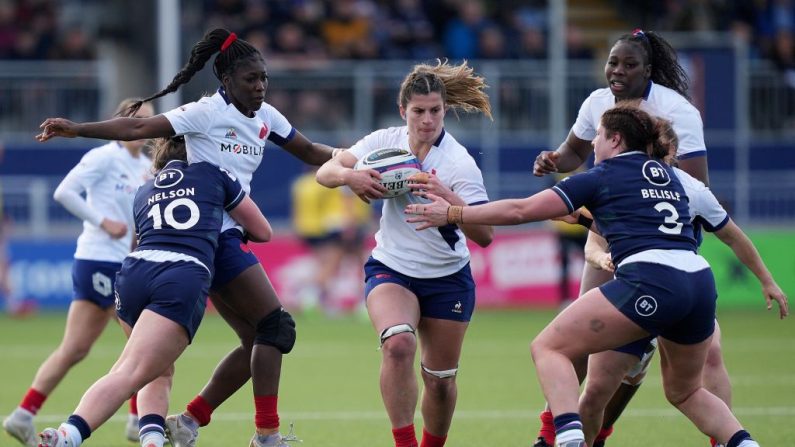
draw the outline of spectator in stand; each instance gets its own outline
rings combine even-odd
[[[92,60],[96,58],[96,50],[89,36],[83,29],[78,26],[74,26],[69,28],[61,35],[58,43],[52,51],[50,57],[54,59],[75,60]]]
[[[444,34],[444,41],[446,53],[452,60],[469,59],[473,59],[477,58],[479,49],[479,36],[482,30],[494,24],[485,16],[483,4],[480,0],[464,0],[460,2],[457,12],[458,16],[448,22]]]
[[[439,50],[434,40],[435,35],[433,25],[425,11],[421,0],[398,0],[387,5],[385,11],[386,16],[382,27],[385,34],[386,46],[385,51],[387,56],[394,58],[427,59],[434,57],[438,54]]]
[[[371,38],[372,31],[370,20],[357,10],[355,0],[341,0],[333,2],[330,6],[329,16],[321,24],[321,32],[331,56],[335,58],[346,59],[368,58],[377,56],[377,52],[372,48],[374,39]]]

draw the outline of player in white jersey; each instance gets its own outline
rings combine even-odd
[[[5,430],[25,445],[35,445],[35,431],[33,419],[45,401],[73,366],[84,358],[115,314],[113,290],[115,278],[123,260],[133,247],[133,221],[132,206],[135,190],[151,176],[151,160],[142,153],[146,139],[124,142],[114,141],[88,151],[57,187],[53,197],[75,216],[83,220],[83,230],[78,238],[72,271],[74,294],[69,309],[63,338],[60,344],[40,366],[30,387],[18,407],[3,423]],[[126,433],[128,439],[137,441],[138,428],[137,409],[133,395]],[[145,118],[153,116],[153,108],[149,106],[138,111],[137,117]],[[117,114],[131,105],[138,99],[126,99],[117,107]]]
[[[658,336],[664,360],[661,370],[666,398],[700,430],[730,447],[759,447],[725,403],[703,386],[702,372],[714,327],[717,293],[710,265],[696,253],[697,246],[684,189],[671,168],[662,161],[669,149],[661,142],[658,124],[650,115],[634,106],[621,105],[609,110],[603,116],[594,140],[595,166],[587,171],[567,178],[554,187],[523,199],[505,199],[474,207],[454,205],[430,194],[431,204],[411,204],[406,207],[409,222],[419,223],[418,229],[459,223],[513,225],[563,216],[586,206],[593,214],[594,220],[583,225],[606,236],[617,267],[615,278],[604,285],[590,290],[572,303],[537,335],[530,346],[542,390],[553,411],[557,447],[584,447],[595,444],[587,442],[579,412],[579,384],[573,361],[582,357]],[[788,312],[785,297],[776,297],[782,318]]]
[[[535,160],[534,172],[537,176],[555,172],[570,172],[586,162],[592,151],[591,142],[602,114],[621,100],[640,100],[643,109],[655,115],[672,121],[681,142],[677,154],[679,167],[708,185],[707,153],[704,142],[701,115],[687,99],[688,79],[671,45],[657,33],[637,30],[620,37],[612,47],[605,65],[605,76],[609,87],[594,91],[582,104],[577,118],[566,140],[554,151],[542,151]],[[718,326],[709,354],[704,376],[709,389],[730,405],[731,387],[720,349],[720,331]],[[624,385],[619,391],[606,412],[604,429],[593,447],[603,447],[605,438],[612,432],[612,425],[638,388],[634,385]],[[585,263],[579,295],[612,279],[611,275]],[[555,442],[551,414],[548,410],[541,413],[542,426],[534,447],[550,447]],[[576,366],[583,378],[588,359],[582,359]],[[600,236],[589,234],[589,239]]]
[[[787,304],[787,298],[765,265],[753,243],[732,220],[709,188],[686,172],[675,167],[674,171],[687,194],[691,221],[697,220],[702,222],[702,228],[709,232],[713,232],[719,239],[731,248],[739,260],[751,270],[758,279],[769,311],[773,301]],[[638,357],[642,358],[646,348],[640,343],[636,352],[611,350],[589,356],[589,375],[580,399],[580,412],[583,422],[587,441],[593,440],[598,428],[602,426],[603,412],[609,400],[623,382],[638,383],[643,380],[646,372],[645,368],[639,366]],[[586,249],[586,260],[594,266],[613,272],[614,268],[607,244],[602,244],[603,238],[594,238]],[[668,120],[660,120],[661,143],[669,148],[669,165],[675,160],[678,138]],[[780,318],[787,316],[787,306],[780,306]]]
[[[454,203],[474,205],[488,201],[480,170],[465,148],[444,130],[444,116],[449,107],[478,112],[491,116],[483,78],[474,75],[466,63],[455,66],[440,62],[436,65],[417,65],[402,83],[398,100],[399,111],[407,126],[378,130],[368,135],[321,167],[317,174],[318,181],[329,188],[347,185],[364,200],[379,199],[385,190],[378,182],[380,175],[376,170],[352,170],[357,160],[372,150],[392,147],[409,149],[421,162],[424,179],[411,180],[416,193],[385,200],[375,248],[365,266],[365,294],[368,313],[381,344],[382,358],[380,381],[382,398],[388,414],[396,447],[418,447],[413,421],[418,399],[418,385],[414,369],[414,360],[418,344],[415,332],[419,335],[422,372],[424,387],[422,406],[423,422],[422,447],[439,447],[444,445],[451,423],[457,395],[455,379],[465,333],[475,305],[475,286],[469,266],[470,257],[465,238],[485,247],[492,241],[492,227],[475,225],[452,225],[427,232],[418,232],[404,220],[403,209],[409,203],[426,202],[419,190],[444,196]]]
[[[306,163],[319,165],[331,158],[333,148],[310,141],[291,126],[279,112],[263,101],[269,81],[264,58],[255,47],[224,28],[210,31],[192,48],[190,60],[165,89],[133,105],[133,111],[142,104],[175,91],[199,71],[214,54],[213,71],[223,86],[212,96],[151,118],[139,120],[121,118],[95,123],[74,123],[61,118],[49,118],[42,125],[43,132],[37,137],[42,142],[56,136],[106,137],[124,140],[185,135],[189,162],[206,161],[226,169],[238,178],[247,193],[251,177],[262,159],[266,140],[270,140]],[[277,400],[282,355],[292,350],[295,339],[295,324],[291,316],[284,310],[261,265],[248,248],[242,230],[225,214],[224,225],[215,259],[215,274],[211,288],[211,298],[219,312],[238,334],[242,344],[224,358],[207,385],[180,416],[169,416],[167,423],[174,446],[194,445],[198,426],[209,424],[212,411],[252,377],[256,411],[255,420],[256,432],[251,441],[253,447],[285,445],[279,431]],[[138,403],[142,414],[146,414],[143,401]]]

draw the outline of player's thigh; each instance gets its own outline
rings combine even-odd
[[[212,302],[220,301],[239,318],[234,321],[246,321],[251,327],[255,327],[260,320],[281,306],[279,299],[267,275],[261,265],[257,263],[249,267],[218,290],[213,291],[218,294]]]
[[[598,288],[591,290],[576,300],[543,329],[533,342],[534,349],[550,349],[561,353],[570,358],[577,358],[584,355],[614,348],[650,335],[626,316],[613,305]]]
[[[686,395],[702,385],[702,374],[707,354],[711,341],[711,337],[694,344],[682,344],[676,343],[659,336],[659,345],[663,383],[667,395]]]
[[[255,328],[250,322],[225,302],[219,292],[211,291],[209,296],[217,312],[234,331],[243,344],[253,345],[253,341],[256,333]]]
[[[420,319],[420,310],[417,296],[406,288],[396,283],[386,282],[377,285],[367,294],[367,310],[372,324],[377,334],[381,334],[386,328],[402,324],[408,324],[416,329]]]
[[[87,300],[75,299],[70,305],[67,318],[62,345],[65,349],[87,349],[96,341],[104,330],[108,323],[115,316],[115,311],[113,307],[104,309],[92,302]]]
[[[445,370],[457,367],[460,357],[465,334],[468,327],[468,322],[424,317],[419,322],[419,338],[421,350],[421,361],[424,366],[432,370]]]

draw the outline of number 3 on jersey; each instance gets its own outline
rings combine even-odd
[[[665,216],[664,223],[657,228],[665,234],[676,235],[681,234],[683,224],[678,221],[679,215],[675,207],[670,202],[658,202],[654,207],[657,212],[664,213],[670,213]]]
[[[191,229],[200,220],[200,210],[193,200],[185,198],[179,198],[166,205],[161,216],[160,204],[156,203],[152,207],[147,215],[153,219],[153,229],[162,229],[163,219],[170,228],[180,230]],[[174,210],[180,206],[187,207],[190,214],[188,219],[184,222],[178,222],[174,216]]]

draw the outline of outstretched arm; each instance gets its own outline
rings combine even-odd
[[[48,118],[40,126],[42,132],[34,137],[41,143],[55,137],[64,137],[69,138],[80,137],[128,141],[152,138],[173,136],[175,132],[168,119],[161,115],[157,115],[149,118],[116,118],[99,122],[83,123],[77,123],[61,118]]]
[[[432,194],[427,194],[427,198],[434,201],[429,204],[411,204],[406,207],[405,212],[416,216],[407,218],[407,222],[420,223],[417,230],[454,223],[459,224],[502,225],[513,225],[544,220],[569,214],[568,208],[562,199],[551,188],[524,199],[506,199],[475,206],[451,206],[449,202]]]
[[[331,159],[335,148],[329,146],[324,144],[312,142],[302,134],[296,130],[295,136],[286,144],[282,147],[288,152],[305,163],[312,165],[319,166]]]
[[[752,242],[742,230],[730,219],[726,225],[715,233],[718,238],[732,249],[738,259],[753,272],[761,284],[768,309],[772,309],[772,301],[775,300],[779,306],[780,319],[788,315],[788,304],[786,296],[777,284],[761,258],[756,248]]]

